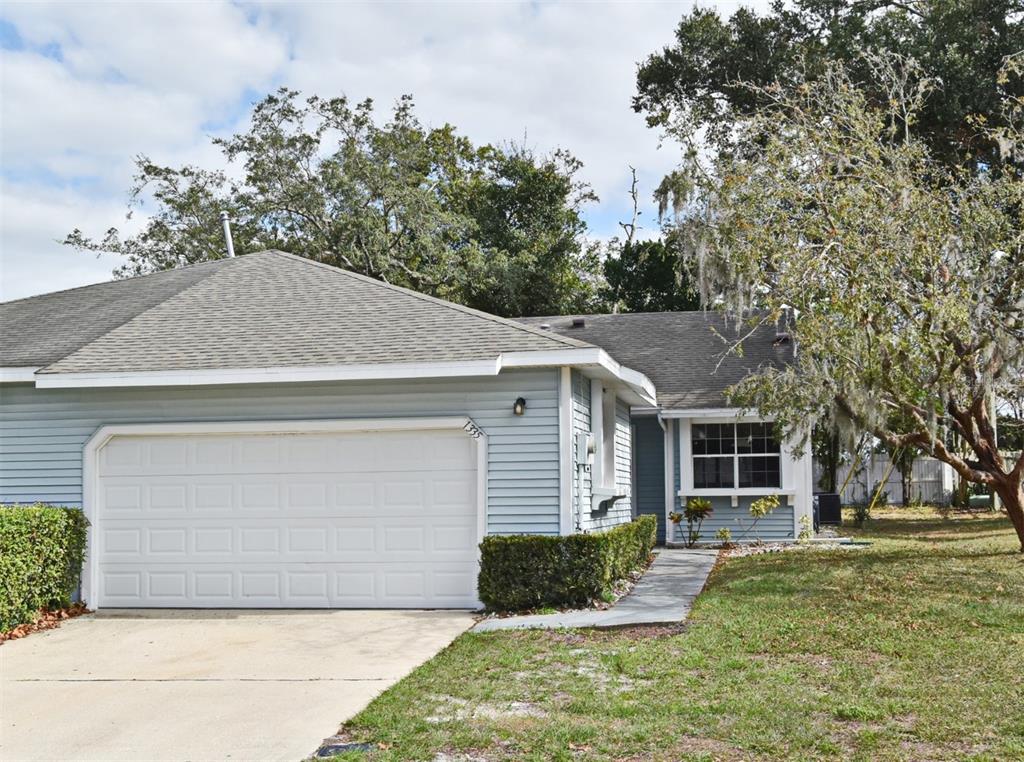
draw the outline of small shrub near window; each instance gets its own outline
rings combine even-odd
[[[761,541],[756,529],[758,522],[763,518],[769,515],[781,505],[777,495],[771,494],[759,498],[753,501],[749,508],[749,512],[753,520],[747,532],[754,532],[756,543],[760,544]]]
[[[39,504],[31,506],[0,506],[0,632],[5,632],[20,624],[34,621],[41,609],[67,606],[79,583],[85,554],[87,521],[80,510]]]
[[[805,514],[800,517],[799,522],[801,528],[798,535],[797,540],[800,543],[807,544],[813,537],[813,521],[811,517]]]
[[[479,597],[490,611],[509,611],[556,607],[586,606],[597,600],[607,599],[615,585],[646,566],[656,540],[657,518],[647,515],[604,532],[563,536],[521,535],[485,537],[481,545],[481,567],[478,582]]]
[[[686,502],[682,513],[673,512],[668,515],[673,524],[679,525],[684,518],[687,524],[686,540],[686,546],[692,548],[700,540],[703,521],[712,513],[712,504],[708,499],[699,497],[691,497]]]
[[[716,533],[716,538],[723,548],[727,549],[733,546],[731,530],[726,527],[720,527]]]

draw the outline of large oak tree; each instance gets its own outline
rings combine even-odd
[[[707,142],[720,147],[731,143],[735,121],[752,114],[769,100],[763,91],[748,86],[790,85],[820,77],[834,61],[844,63],[852,78],[866,84],[865,96],[877,104],[889,98],[884,87],[871,87],[872,76],[865,52],[893,51],[915,60],[935,83],[917,112],[917,134],[935,159],[954,164],[990,164],[1001,161],[999,148],[991,134],[974,122],[974,115],[984,115],[992,126],[1000,123],[1002,116],[996,76],[1006,56],[1024,49],[1024,1],[1012,0],[775,0],[769,12],[762,15],[743,7],[726,20],[716,10],[699,8],[681,17],[672,43],[640,64],[633,109],[645,115],[650,126],[701,129]]]
[[[998,450],[995,424],[998,409],[1019,410],[1024,402],[1024,127],[1024,97],[1019,96],[1023,57],[1008,60],[994,87],[1001,92],[998,128],[979,120],[975,127],[999,152],[1000,170],[951,166],[915,128],[934,86],[911,61],[890,55],[870,59],[874,80],[865,86],[845,67],[833,64],[810,81],[787,86],[750,87],[761,107],[735,122],[733,149],[706,158],[691,152],[684,197],[675,199],[679,229],[689,233],[683,253],[698,270],[703,302],[717,306],[743,325],[784,322],[795,343],[796,362],[784,371],[765,367],[732,390],[735,401],[774,417],[788,433],[806,434],[806,422],[824,414],[877,437],[890,448],[914,447],[951,465],[965,480],[991,487],[999,496],[1024,547],[1024,454],[1008,458]],[[890,94],[883,103],[873,96],[881,87]]]
[[[502,315],[513,316],[588,311],[596,298],[599,263],[584,239],[583,204],[597,199],[577,176],[582,165],[564,150],[543,156],[520,146],[475,146],[450,125],[427,129],[416,117],[411,97],[401,98],[385,124],[378,124],[371,100],[352,105],[346,98],[301,98],[297,92],[283,89],[257,103],[246,131],[217,141],[225,160],[220,169],[163,166],[140,156],[129,209],[149,214],[141,231],[125,238],[116,228],[97,239],[75,229],[65,242],[85,251],[119,253],[126,259],[115,274],[122,277],[176,267],[226,256],[219,214],[230,214],[236,253],[277,248]]]

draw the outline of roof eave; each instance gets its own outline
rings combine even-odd
[[[656,390],[652,381],[645,375],[614,360],[605,350],[598,347],[586,347],[546,352],[516,352],[503,354],[501,358],[503,368],[544,367],[559,367],[568,366],[587,371],[589,375],[619,382],[625,398],[631,405],[656,405]]]
[[[596,346],[543,351],[505,352],[493,359],[451,362],[384,363],[363,365],[297,366],[264,368],[198,369],[155,371],[62,372],[42,370],[19,380],[35,381],[37,388],[89,388],[222,385],[276,383],[405,379],[495,376],[503,370],[568,366],[588,370],[590,374],[619,382],[630,404],[653,405],[656,399],[654,384],[643,374],[620,364]]]
[[[0,368],[0,383],[29,383],[35,380],[36,376],[36,372],[40,369],[38,366],[6,366]]]

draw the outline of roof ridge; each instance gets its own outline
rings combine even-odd
[[[49,368],[77,354],[125,326],[203,283],[222,269],[210,267],[210,272],[202,277],[158,301],[154,304],[132,315],[125,320],[111,327],[69,353],[55,360],[40,368],[39,372],[46,373]],[[200,265],[227,264],[238,261],[238,257],[232,257],[194,263],[181,268],[175,268],[133,277],[124,280],[134,280],[152,275],[179,271],[190,268],[199,267]]]
[[[135,275],[126,278],[114,279],[48,292],[18,298],[1,302],[0,305],[8,305],[45,297],[49,297],[116,283],[134,281],[155,276],[159,276],[171,273],[176,273],[186,270],[206,266],[221,265],[232,261],[232,258],[224,258],[191,263],[183,266]]]
[[[269,249],[252,254],[271,254],[295,260],[379,287],[392,290],[434,304],[452,309],[508,327],[548,339],[552,339],[571,347],[596,347],[593,344],[532,327],[510,318],[505,318],[463,305],[392,284],[358,273],[305,257],[274,249]]]

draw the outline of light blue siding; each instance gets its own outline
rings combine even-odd
[[[794,507],[789,505],[785,497],[780,497],[780,506],[768,516],[760,519],[754,527],[749,511],[750,505],[758,496],[744,496],[738,498],[738,507],[732,506],[730,497],[711,497],[713,512],[703,524],[701,531],[701,542],[714,542],[716,532],[723,527],[729,528],[733,542],[754,542],[759,539],[767,542],[794,540]],[[678,496],[681,485],[680,462],[678,455],[680,451],[680,427],[677,421],[675,429],[674,451],[677,455],[674,465],[674,479],[677,510],[681,510],[683,498]],[[686,525],[675,526],[675,542],[685,542]],[[766,490],[765,494],[770,494],[772,490]]]
[[[716,533],[720,528],[729,528],[733,542],[745,543],[760,540],[767,542],[793,540],[794,509],[786,503],[785,497],[780,499],[781,505],[768,516],[761,519],[754,526],[749,511],[749,506],[757,497],[744,497],[738,498],[738,507],[732,507],[730,497],[710,497],[713,508],[712,513],[703,523],[700,533],[700,542],[717,542]],[[675,542],[685,542],[686,524],[675,525]]]
[[[0,503],[40,501],[79,507],[82,499],[82,447],[100,425],[120,423],[404,417],[469,415],[488,436],[488,530],[492,533],[559,533],[559,508],[557,370],[506,372],[495,378],[172,388],[47,390],[19,384],[0,386]],[[512,414],[513,401],[520,395],[528,401],[522,417]]]
[[[634,455],[636,460],[633,492],[637,515],[654,515],[658,520],[658,544],[664,544],[665,538],[665,433],[655,416],[638,416],[633,419],[635,440]]]
[[[632,511],[630,497],[617,501],[606,511],[599,513],[591,513],[591,471],[576,461],[575,446],[573,452],[574,522],[578,517],[582,531],[591,531],[605,529],[632,520]],[[632,450],[629,406],[623,400],[617,400],[616,406],[615,457],[615,484],[620,495],[630,493],[632,479],[631,466]],[[577,371],[572,371],[572,396],[573,443],[577,432],[591,434],[591,380]]]

